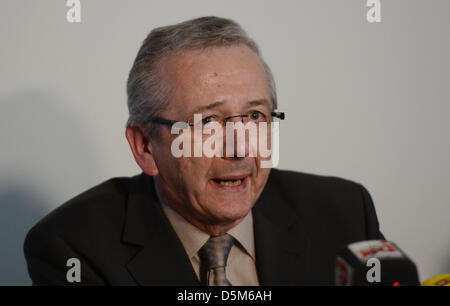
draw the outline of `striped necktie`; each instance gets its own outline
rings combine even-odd
[[[201,260],[203,276],[202,282],[208,286],[231,286],[231,283],[227,279],[225,269],[229,253],[234,242],[234,238],[228,234],[223,234],[218,236],[211,236],[210,238],[199,251],[199,256]]]

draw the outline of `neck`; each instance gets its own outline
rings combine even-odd
[[[205,224],[201,222],[199,222],[194,218],[190,218],[190,216],[185,214],[186,215],[184,215],[175,209],[176,208],[170,207],[173,209],[182,216],[189,222],[193,225],[195,226],[202,231],[212,236],[217,236],[225,233],[232,228],[239,224],[244,218],[239,218],[241,219],[234,220],[231,222],[225,222],[214,224]]]

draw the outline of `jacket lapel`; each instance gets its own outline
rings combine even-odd
[[[309,261],[310,247],[310,242],[305,222],[301,218],[289,205],[289,204],[282,196],[282,191],[277,189],[276,183],[269,180],[265,188],[253,209],[256,256],[256,263],[260,285],[306,285],[310,277]]]
[[[132,185],[128,203],[126,219],[123,237],[123,242],[135,245],[141,247],[140,251],[128,262],[127,269],[139,285],[199,285],[199,282],[181,242],[174,231],[159,205],[154,188],[152,178],[142,173]]]

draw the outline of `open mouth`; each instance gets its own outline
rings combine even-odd
[[[243,181],[243,179],[231,180],[224,180],[214,179],[215,182],[222,185],[232,187],[241,185]]]
[[[243,177],[241,178],[229,178],[217,179],[213,179],[213,181],[217,184],[221,186],[228,187],[237,187],[243,185],[244,185],[245,182],[247,177]]]

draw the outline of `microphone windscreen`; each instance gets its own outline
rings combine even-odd
[[[338,253],[336,261],[335,274],[335,284],[341,286],[349,285],[374,286],[378,285],[387,286],[414,285],[420,285],[416,266],[400,248],[392,242],[383,240],[369,240],[352,243],[346,246]]]

